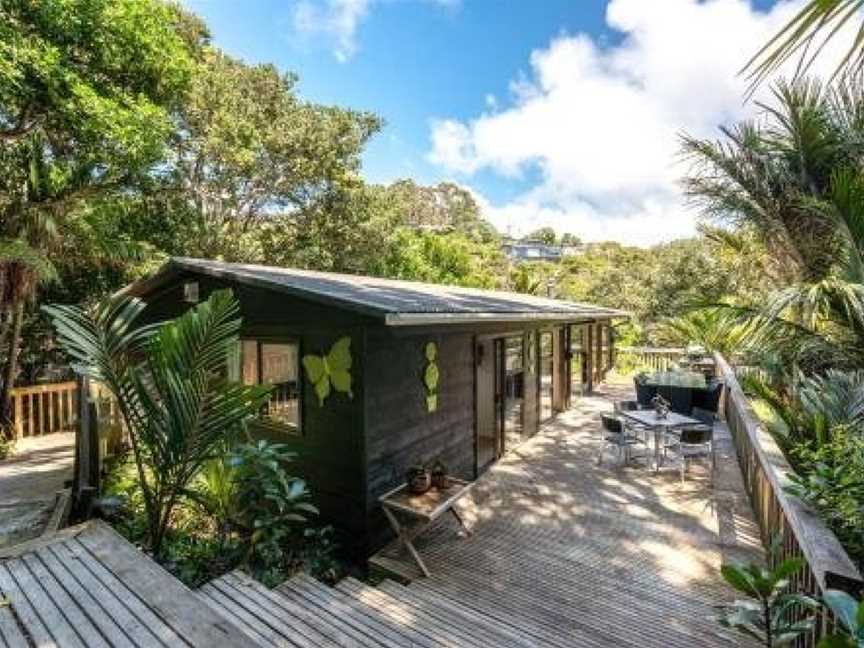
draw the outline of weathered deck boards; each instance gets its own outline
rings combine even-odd
[[[386,582],[382,589],[394,599],[404,592],[407,605],[446,603],[445,609],[489,622],[527,645],[675,647],[749,645],[736,635],[722,630],[711,620],[712,606],[732,600],[734,595],[717,577],[723,560],[760,558],[761,546],[729,436],[723,425],[717,425],[718,466],[713,485],[704,466],[694,465],[683,485],[676,470],[653,471],[636,467],[617,468],[612,461],[597,466],[599,413],[612,410],[612,401],[631,397],[632,386],[606,385],[600,394],[582,399],[578,407],[558,417],[484,475],[460,510],[475,534],[469,538],[457,537],[455,524],[447,518],[414,541],[433,575],[425,579],[396,542],[371,559],[373,566],[410,585],[404,588]],[[366,591],[364,599],[375,603],[377,596]],[[381,598],[379,605],[392,606],[394,601]]]
[[[0,562],[0,599],[7,599],[9,604],[0,608],[0,646],[20,647],[33,646],[79,647],[152,646],[157,647],[204,646],[249,646],[249,638],[206,605],[191,591],[103,523],[96,521],[58,532],[52,541],[41,540],[21,545],[19,554]]]

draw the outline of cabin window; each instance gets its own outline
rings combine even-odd
[[[300,399],[301,392],[299,360],[300,356],[299,344],[295,342],[267,342],[243,338],[239,345],[237,357],[229,364],[231,368],[230,377],[247,385],[260,384],[272,385],[273,389],[269,403],[262,409],[261,418],[263,423],[297,434],[301,432]]]

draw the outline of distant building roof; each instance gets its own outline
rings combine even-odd
[[[535,261],[539,260],[552,261],[559,261],[563,255],[562,247],[555,245],[551,245],[538,241],[525,240],[523,241],[506,243],[502,246],[506,254],[515,260]]]
[[[155,275],[131,285],[122,292],[140,296],[168,283],[180,273],[190,272],[270,289],[383,319],[386,324],[394,326],[485,321],[511,321],[574,320],[600,318],[627,317],[623,311],[581,303],[539,297],[530,295],[409,281],[387,279],[358,275],[318,272],[269,266],[233,263],[177,257],[167,262]]]

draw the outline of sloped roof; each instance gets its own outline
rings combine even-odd
[[[126,288],[129,294],[144,295],[157,286],[170,282],[171,278],[182,272],[190,272],[270,289],[383,319],[388,326],[485,321],[577,320],[599,318],[628,317],[623,311],[586,304],[514,293],[346,274],[320,272],[260,265],[232,263],[181,257],[174,257],[153,276]]]

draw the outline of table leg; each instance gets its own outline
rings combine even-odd
[[[427,577],[431,575],[429,571],[413,544],[412,539],[416,534],[416,532],[412,533],[404,528],[393,513],[385,506],[383,508],[384,513],[403,545],[409,552],[422,573]]]
[[[450,507],[449,511],[450,511],[457,521],[467,536],[471,536],[472,532],[468,529],[464,522],[462,518],[459,514],[454,507]]]
[[[655,473],[659,473],[661,461],[662,461],[662,447],[663,432],[660,427],[654,427],[654,438],[655,452],[654,465]]]

